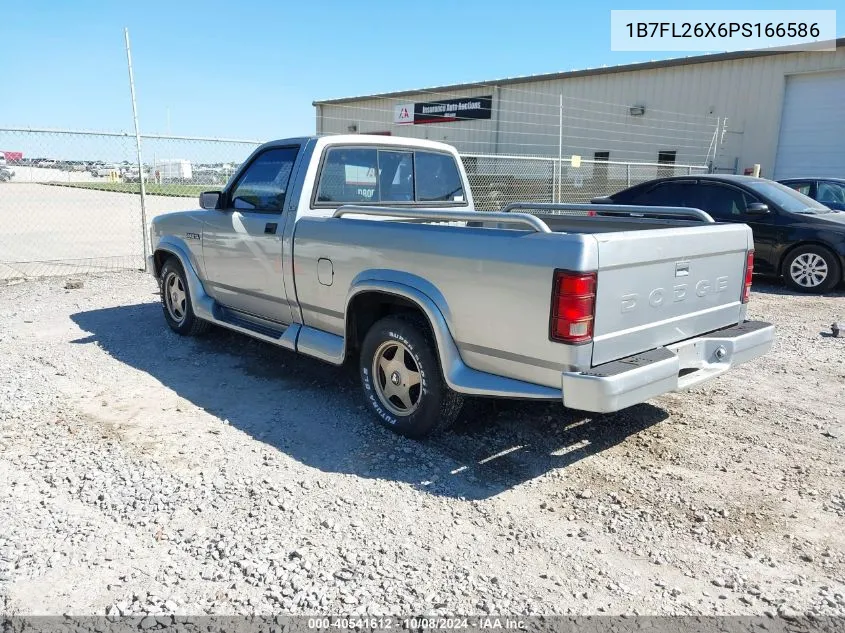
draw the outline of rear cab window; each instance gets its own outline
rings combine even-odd
[[[427,206],[466,206],[466,201],[462,179],[454,157],[450,154],[433,151],[408,149],[400,147],[366,147],[336,146],[327,149],[324,156],[313,201],[313,207],[334,207],[346,204],[389,204]]]

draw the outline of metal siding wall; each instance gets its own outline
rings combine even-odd
[[[739,169],[760,162],[764,175],[771,175],[774,165],[786,74],[845,69],[845,47],[833,52],[804,52],[545,81],[529,81],[501,86],[499,108],[494,109],[493,118],[484,121],[402,126],[392,124],[393,104],[426,101],[459,96],[481,96],[494,93],[493,86],[446,92],[420,92],[411,96],[388,99],[365,99],[352,103],[323,106],[323,129],[325,133],[346,133],[348,124],[357,123],[361,132],[390,130],[393,134],[446,141],[469,153],[493,153],[496,117],[501,116],[498,153],[557,155],[557,117],[558,95],[565,95],[564,155],[578,154],[590,159],[594,151],[611,151],[611,160],[656,161],[658,150],[678,150],[677,163],[695,162],[696,148],[683,147],[686,125],[700,143],[698,123],[710,115],[728,118],[724,145],[717,159],[717,166],[731,169],[737,158]],[[645,104],[647,113],[641,117],[626,115],[628,105]],[[676,129],[676,147],[668,146]]]
[[[466,153],[494,153],[495,124],[497,113],[494,108],[490,120],[467,121],[418,125],[408,124],[398,125],[393,123],[394,106],[398,104],[411,104],[417,102],[428,102],[451,98],[485,96],[494,94],[493,86],[452,92],[421,92],[403,97],[391,98],[364,99],[342,104],[323,104],[323,134],[347,134],[349,125],[357,125],[359,133],[390,131],[392,135],[433,140],[450,143]]]

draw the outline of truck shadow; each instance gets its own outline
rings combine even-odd
[[[76,313],[70,318],[89,335],[75,340],[75,344],[97,343],[110,356],[155,378],[180,397],[307,466],[330,472],[406,482],[436,495],[482,500],[612,447],[629,437],[667,418],[663,410],[646,403],[612,415],[596,415],[564,409],[559,403],[535,403],[470,400],[456,429],[420,443],[402,438],[379,426],[362,404],[356,370],[349,367],[338,368],[217,328],[204,338],[190,339],[177,336],[165,326],[158,303],[145,303]]]

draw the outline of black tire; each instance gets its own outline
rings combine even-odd
[[[834,288],[842,279],[841,267],[836,256],[825,247],[817,245],[808,245],[798,247],[787,254],[782,267],[782,273],[787,286],[796,291],[804,293],[824,293]]]
[[[437,355],[436,346],[426,321],[417,315],[396,315],[383,318],[372,326],[364,338],[359,359],[359,370],[366,404],[383,426],[405,436],[418,439],[448,428],[459,415],[464,397],[450,389],[445,382]],[[393,389],[403,392],[404,397],[392,394]],[[382,363],[389,365],[389,372],[384,371]],[[400,361],[395,354],[403,353]]]
[[[170,257],[163,265],[160,277],[161,297],[162,307],[165,319],[172,330],[178,334],[185,336],[198,336],[207,331],[212,325],[208,322],[200,319],[194,314],[190,292],[182,265],[176,257]],[[184,295],[184,299],[177,302],[174,297],[169,291],[169,288]]]

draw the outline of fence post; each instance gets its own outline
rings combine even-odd
[[[558,173],[556,187],[557,185],[557,189],[553,195],[553,202],[560,202],[562,187],[562,155],[563,133],[563,97],[561,93],[559,96],[559,137],[558,150],[557,173]]]
[[[626,164],[626,186],[629,187],[631,186],[631,178],[630,167],[630,163]]]
[[[147,241],[146,210],[145,205],[146,201],[145,180],[142,157],[141,146],[141,139],[138,120],[133,71],[130,48],[128,28],[125,28],[125,40],[128,68],[130,89],[134,123],[140,188],[141,214],[144,271],[147,272]]]
[[[692,166],[690,165],[688,165],[687,170],[688,170],[688,174],[687,175],[691,176],[692,174]]]

